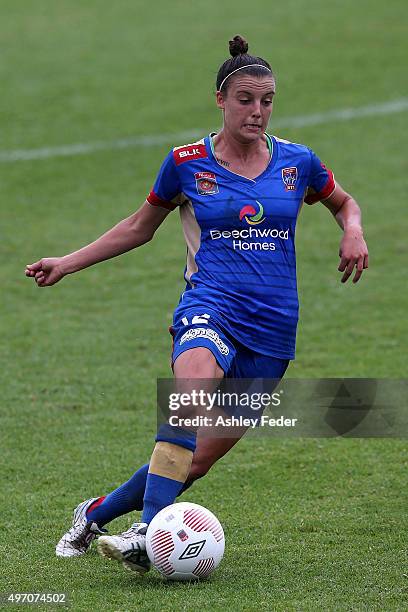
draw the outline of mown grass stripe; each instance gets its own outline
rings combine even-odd
[[[108,141],[100,141],[84,143],[77,143],[59,146],[30,149],[23,149],[0,151],[0,163],[13,162],[90,154],[99,151],[131,148],[159,146],[168,143],[177,143],[200,137],[207,132],[206,128],[189,130],[180,132],[131,137]],[[394,114],[408,110],[408,98],[402,98],[380,104],[351,108],[338,109],[321,113],[288,117],[273,121],[272,130],[284,128],[299,128],[333,122],[342,122],[364,117]]]

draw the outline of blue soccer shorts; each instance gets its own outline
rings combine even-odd
[[[223,370],[227,378],[260,378],[281,380],[289,364],[289,360],[282,359],[262,354],[246,347],[227,334],[220,323],[207,315],[197,315],[195,309],[187,309],[170,329],[173,338],[172,365],[181,353],[193,348],[204,347],[211,351],[219,365]]]
[[[199,347],[204,347],[211,351],[219,365],[223,369],[226,379],[268,379],[272,384],[267,385],[267,389],[270,393],[282,378],[290,361],[262,354],[246,347],[228,334],[223,328],[219,320],[207,314],[197,315],[195,309],[187,309],[177,320],[169,330],[173,337],[172,366],[182,352]],[[162,424],[155,441],[167,441],[188,448],[194,452],[196,443],[195,433],[167,424]],[[247,408],[242,411],[238,406],[233,405],[228,407],[223,406],[224,412],[229,415],[255,416],[259,419],[263,409],[254,414]],[[254,392],[265,391],[261,382],[243,380],[244,385],[250,385],[244,390]]]

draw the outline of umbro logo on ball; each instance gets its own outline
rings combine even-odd
[[[182,553],[179,558],[179,560],[187,559],[191,559],[196,557],[199,555],[203,548],[207,540],[203,540],[201,541],[189,544]]]

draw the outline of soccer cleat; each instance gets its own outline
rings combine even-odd
[[[98,552],[104,557],[122,562],[123,566],[127,569],[142,575],[150,570],[150,562],[146,550],[146,539],[147,523],[134,523],[128,530],[120,534],[109,536],[105,535],[98,538],[97,548]]]
[[[91,498],[81,503],[74,510],[72,526],[61,538],[56,547],[56,555],[60,557],[74,557],[82,555],[87,552],[92,542],[97,535],[108,533],[105,529],[100,529],[95,522],[89,521],[87,519],[86,513],[88,509],[98,498]]]

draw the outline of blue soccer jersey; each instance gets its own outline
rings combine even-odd
[[[211,135],[195,143],[174,148],[165,159],[148,199],[149,203],[172,210],[179,207],[187,248],[187,259],[185,271],[186,289],[175,312],[175,322],[189,314],[204,315],[204,322],[214,319],[234,338],[244,345],[260,353],[284,359],[294,359],[298,308],[295,245],[295,231],[297,218],[303,202],[311,204],[330,195],[335,187],[333,174],[308,147],[268,136],[271,147],[271,159],[266,169],[254,180],[233,173],[219,164],[214,156]]]

